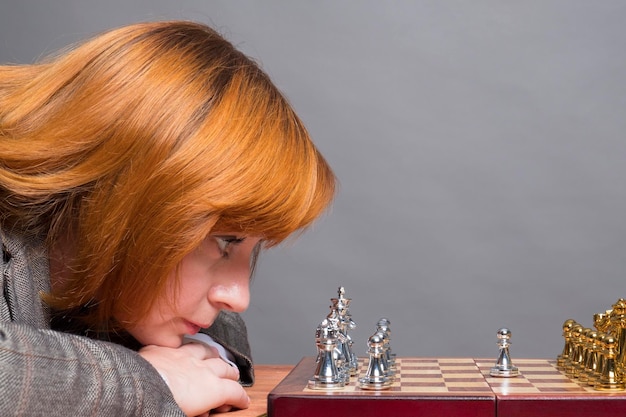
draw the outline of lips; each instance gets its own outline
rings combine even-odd
[[[192,335],[198,333],[201,328],[202,327],[196,324],[185,320],[186,333]]]
[[[198,333],[201,329],[205,328],[209,328],[212,324],[213,323],[208,323],[206,324],[202,323],[198,323],[187,320],[184,320],[185,325],[187,328],[187,330],[186,334],[188,334],[192,335]]]

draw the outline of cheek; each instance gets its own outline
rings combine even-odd
[[[199,304],[205,299],[211,285],[211,279],[212,273],[211,268],[208,268],[206,264],[199,262],[193,257],[189,257],[184,259],[179,270],[178,281],[173,273],[169,279],[170,284],[168,287],[167,296],[170,301],[173,301],[178,310],[186,310]]]

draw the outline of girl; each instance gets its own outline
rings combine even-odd
[[[0,234],[3,252],[1,264],[3,298],[0,302],[0,414],[4,416],[131,415],[200,415],[214,409],[246,408],[249,400],[241,385],[254,382],[245,325],[237,314],[248,306],[250,279],[259,250],[276,245],[295,232],[306,228],[324,211],[334,197],[335,177],[290,105],[259,67],[214,31],[201,24],[189,22],[151,22],[115,29],[40,64],[0,67]],[[204,332],[225,348],[235,366],[230,366],[213,347],[197,343],[183,344],[185,337]]]

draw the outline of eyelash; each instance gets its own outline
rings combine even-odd
[[[229,237],[213,236],[216,241],[222,257],[227,259],[229,256],[229,250],[231,246],[241,244],[245,239],[245,237],[237,238],[239,237]]]

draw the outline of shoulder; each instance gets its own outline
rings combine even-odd
[[[18,232],[8,231],[0,227],[0,238],[2,245],[3,257],[2,261],[5,262],[15,258],[34,261],[38,261],[43,259],[47,259],[47,250],[45,246],[44,241],[41,237],[35,236],[28,236]]]
[[[1,290],[3,294],[2,320],[20,321],[41,328],[49,328],[49,311],[43,304],[40,297],[41,292],[50,292],[49,271],[47,253],[43,239],[28,237],[15,233],[0,229],[0,238],[2,245],[2,257],[0,261],[0,279],[2,283]]]

